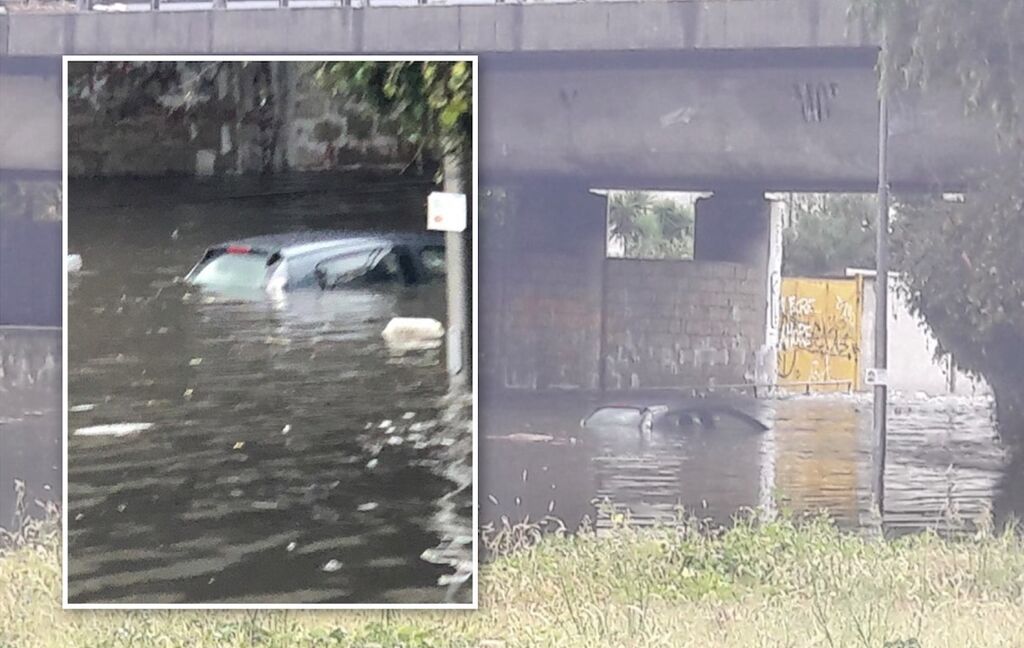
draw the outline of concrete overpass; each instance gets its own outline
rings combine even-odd
[[[845,0],[681,0],[675,1],[294,8],[286,9],[38,13],[16,12],[0,16],[0,168],[30,170],[59,168],[60,56],[64,54],[327,54],[428,52],[473,53],[481,55],[481,164],[484,174],[558,174],[588,178],[592,184],[697,189],[740,183],[771,189],[869,189],[874,186],[877,109],[875,63],[877,46],[865,27],[849,19]],[[933,91],[927,98],[906,94],[893,100],[892,178],[896,186],[957,185],[965,169],[983,163],[990,151],[988,131],[963,118],[956,92]]]

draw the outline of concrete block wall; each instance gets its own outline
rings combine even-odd
[[[605,357],[606,385],[609,389],[653,388],[745,383],[753,375],[764,336],[763,323],[763,279],[753,267],[737,263],[704,261],[650,261],[613,259],[608,261],[605,332]]]
[[[599,386],[598,359],[600,352],[600,313],[599,284],[583,265],[571,257],[555,254],[532,254],[523,258],[510,272],[511,285],[516,286],[507,296],[504,320],[503,382],[505,387],[523,389],[595,389]]]

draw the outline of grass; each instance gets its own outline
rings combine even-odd
[[[710,532],[689,522],[655,529],[635,529],[622,516],[610,532],[541,535],[534,524],[509,526],[489,532],[489,544],[498,555],[483,571],[480,611],[400,613],[396,612],[65,612],[60,609],[60,540],[55,528],[37,525],[30,539],[10,540],[0,552],[0,647],[298,646],[457,647],[583,646],[589,648],[644,646],[800,647],[957,648],[1024,645],[1024,541],[1018,533],[985,531],[951,541],[931,532],[889,541],[839,532],[825,520],[739,521],[733,529]]]

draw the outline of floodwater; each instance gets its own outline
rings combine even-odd
[[[61,469],[62,457],[60,440],[61,418],[61,359],[60,330],[0,328],[0,528],[17,528],[25,516],[38,517],[46,513],[47,504],[60,501],[62,484]],[[22,508],[17,507],[16,483],[23,485]]]
[[[83,258],[83,268],[69,283],[68,575],[71,603],[438,603],[471,601],[472,543],[472,436],[469,398],[450,398],[441,349],[394,353],[387,348],[380,333],[392,316],[444,317],[444,285],[290,295],[285,301],[226,301],[192,291],[178,281],[209,245],[231,238],[305,228],[422,228],[428,185],[421,182],[308,176],[268,180],[71,183],[69,194],[69,249]]]
[[[599,529],[612,525],[614,514],[627,515],[636,524],[670,523],[684,515],[727,525],[739,511],[758,510],[770,513],[817,514],[825,510],[842,528],[881,530],[871,505],[875,482],[872,458],[872,408],[870,395],[823,395],[762,401],[761,419],[773,422],[772,430],[762,433],[726,428],[666,437],[657,435],[644,444],[636,436],[583,430],[578,422],[594,408],[593,400],[584,396],[483,395],[481,402],[481,522],[499,528],[506,521],[555,519],[572,529],[584,521]],[[948,397],[925,399],[894,397],[890,413],[882,527],[888,534],[927,529],[958,530],[1005,519],[1024,510],[1021,474],[1013,469],[997,437],[988,398]]]

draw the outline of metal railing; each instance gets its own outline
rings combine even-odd
[[[64,5],[77,11],[122,12],[151,11],[188,11],[267,8],[336,7],[359,8],[383,7],[450,6],[462,6],[508,4],[524,5],[537,4],[573,4],[580,0],[36,0],[40,6]],[[630,2],[634,3],[651,2],[728,2],[734,0],[588,0],[592,2]],[[4,7],[4,0],[0,0],[0,8]]]

